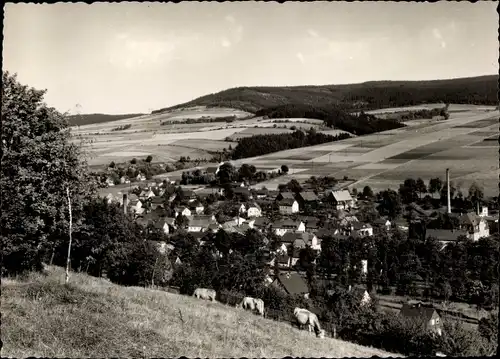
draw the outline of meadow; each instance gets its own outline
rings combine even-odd
[[[106,280],[72,272],[69,286],[63,284],[64,269],[56,267],[47,267],[45,274],[31,274],[26,278],[2,278],[2,357],[239,357],[338,357],[401,356],[339,340],[329,338],[319,339],[313,334],[293,327],[289,324],[265,319],[250,313],[218,303],[212,303],[158,290],[139,287],[124,287],[113,284]]]
[[[487,196],[497,195],[498,169],[498,156],[497,147],[493,137],[498,131],[497,119],[499,112],[493,107],[451,104],[449,120],[429,120],[406,127],[364,136],[359,136],[337,142],[277,152],[257,157],[233,161],[235,165],[247,163],[257,166],[279,167],[284,164],[290,167],[290,175],[259,184],[272,188],[292,177],[302,182],[310,176],[333,176],[341,179],[346,177],[358,180],[349,186],[361,189],[367,184],[375,190],[396,189],[408,177],[420,177],[426,181],[438,176],[444,179],[445,168],[450,168],[451,180],[465,192],[474,181],[483,187]],[[94,124],[73,128],[74,134],[93,140],[86,148],[92,157],[90,161],[92,165],[126,161],[134,157],[145,157],[151,153],[154,161],[177,161],[181,155],[193,159],[211,159],[214,153],[235,147],[239,138],[260,134],[291,132],[291,125],[315,126],[322,132],[333,134],[344,131],[334,130],[321,130],[320,124],[315,119],[286,119],[277,123],[261,117],[249,118],[249,113],[235,109],[194,107],[169,111],[164,113],[105,123]],[[234,115],[237,119],[229,124],[221,122],[161,125],[164,120],[225,116]],[[176,179],[180,177],[182,171],[164,174],[157,177]],[[121,131],[112,131],[110,129],[132,123],[131,128]],[[389,108],[380,111],[387,113],[402,111],[409,108]],[[435,103],[412,108],[434,108]]]
[[[308,129],[312,127],[320,131],[333,135],[346,131],[334,130],[322,131],[322,121],[314,119],[292,118],[277,123],[272,120],[255,117],[251,114],[240,110],[225,108],[208,108],[201,106],[172,110],[164,113],[147,115],[102,123],[96,123],[71,127],[72,133],[76,142],[83,140],[86,142],[84,149],[89,153],[89,165],[106,165],[112,161],[117,162],[127,161],[134,157],[142,157],[153,156],[153,162],[175,162],[182,156],[188,156],[192,159],[203,159],[210,160],[215,152],[221,152],[237,145],[237,140],[241,138],[261,134],[292,133],[295,128]],[[235,120],[231,122],[209,122],[210,119],[222,118],[235,115]],[[188,119],[196,119],[196,123],[182,123]],[[129,128],[121,130],[116,129],[131,124]]]
[[[331,144],[325,144],[294,150],[283,151],[263,156],[236,161],[236,163],[287,165],[291,168],[308,168],[300,172],[300,177],[292,176],[302,182],[309,176],[332,176],[341,179],[345,176],[358,180],[348,186],[360,190],[367,185],[378,191],[389,188],[397,190],[402,182],[409,177],[416,178],[420,177],[426,181],[434,177],[440,177],[444,180],[446,168],[450,168],[450,179],[465,192],[474,181],[483,187],[486,196],[494,196],[498,194],[498,146],[493,145],[493,141],[484,142],[498,132],[498,110],[494,111],[492,107],[451,104],[450,109],[454,110],[458,108],[461,112],[451,112],[448,120],[432,121],[422,124],[344,140]],[[290,179],[281,176],[279,179],[261,183],[259,186],[274,186]],[[395,112],[400,108],[384,110]],[[482,146],[477,143],[487,144]]]

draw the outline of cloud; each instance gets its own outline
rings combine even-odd
[[[236,23],[236,22],[235,18],[231,15],[227,15],[225,18],[226,21],[232,23],[232,24]]]
[[[301,63],[303,64],[305,63],[305,59],[303,54],[301,52],[297,52],[299,53],[296,53],[296,56]]]
[[[308,29],[307,32],[309,35],[316,38],[320,36],[319,35],[316,31],[312,29]]]
[[[224,37],[221,41],[221,46],[225,47],[229,47],[231,46],[231,42],[225,38]]]
[[[445,42],[441,33],[439,29],[435,28],[433,28],[432,32],[435,39],[440,42],[442,48],[445,48],[446,46],[446,42]]]
[[[128,69],[133,69],[167,63],[174,59],[179,58],[176,54],[180,48],[191,45],[193,41],[198,41],[198,36],[175,36],[174,34],[164,35],[156,38],[152,37],[147,38],[128,33],[120,33],[115,36],[107,50],[109,63],[115,66],[125,67]]]

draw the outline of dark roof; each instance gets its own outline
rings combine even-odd
[[[461,224],[477,226],[481,220],[481,217],[472,212],[469,212],[459,217],[459,220]]]
[[[334,235],[334,230],[325,228],[321,228],[315,232],[316,236],[319,238],[323,237],[332,236]]]
[[[280,200],[277,202],[279,206],[292,206],[294,204],[295,200],[296,199],[290,198],[286,198],[281,200]]]
[[[372,228],[373,227],[369,224],[360,222],[353,222],[352,225],[352,227],[356,230]]]
[[[304,294],[309,292],[307,284],[303,278],[299,274],[295,272],[283,272],[278,275],[278,280],[283,286],[287,293],[292,294]]]
[[[388,220],[384,218],[378,218],[377,220],[373,221],[373,224],[376,225],[384,225],[386,224]],[[389,222],[390,224],[390,221]]]
[[[426,236],[427,238],[431,237],[435,238],[440,241],[447,241],[445,242],[453,241],[457,241],[459,236],[467,236],[467,232],[462,230],[457,230],[453,231],[444,229],[427,229],[426,232]]]
[[[435,312],[437,313],[435,309],[434,308],[422,305],[421,304],[411,305],[407,303],[404,303],[400,311],[400,314],[406,317],[413,318],[420,318],[426,321],[429,321],[432,317]]]
[[[314,192],[310,191],[303,191],[305,192],[301,192],[297,195],[305,201],[317,201],[318,199],[318,198]]]
[[[196,196],[196,193],[192,190],[186,189],[182,189],[182,193],[184,197],[192,197]]]
[[[276,196],[281,198],[284,199],[295,199],[295,197],[293,193],[291,192],[281,192]]]
[[[281,220],[275,221],[272,225],[272,227],[277,228],[282,228],[286,227],[295,228],[299,226],[301,222],[302,221],[296,221],[289,219],[284,219],[286,220]]]
[[[207,173],[211,173],[215,174],[218,168],[218,166],[209,166],[211,167],[207,167],[206,170]]]
[[[289,256],[285,253],[281,253],[277,255],[276,258],[278,262],[279,263],[283,264],[287,264],[289,259]]]
[[[259,217],[255,219],[254,226],[257,227],[265,226],[269,223],[269,219],[266,217]]]
[[[249,195],[250,193],[249,189],[245,187],[237,187],[233,189],[235,195],[236,194],[242,194]]]

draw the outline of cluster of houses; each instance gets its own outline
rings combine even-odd
[[[328,190],[321,194],[307,189],[297,193],[272,191],[264,188],[258,189],[251,188],[244,183],[233,185],[234,198],[230,201],[220,200],[224,194],[223,188],[200,186],[185,186],[167,198],[165,194],[165,182],[161,183],[152,182],[146,184],[138,195],[130,193],[115,197],[110,194],[106,197],[109,202],[118,201],[125,212],[133,214],[137,222],[147,229],[151,225],[169,235],[178,230],[179,223],[177,219],[181,215],[187,218],[187,223],[182,228],[203,244],[203,239],[209,231],[214,233],[221,229],[229,233],[244,233],[249,229],[254,229],[265,234],[270,231],[280,237],[280,245],[274,256],[270,257],[269,265],[275,266],[277,261],[280,268],[293,268],[299,259],[299,251],[307,246],[320,253],[322,240],[326,236],[333,236],[342,239],[350,236],[362,240],[377,233],[388,233],[392,228],[396,227],[403,231],[409,231],[408,219],[391,221],[381,217],[371,223],[360,222],[356,216],[363,201],[359,200],[346,189]],[[491,227],[498,228],[498,215],[492,217],[486,206],[474,213],[456,214],[460,228],[453,230],[427,229],[426,236],[436,238],[445,245],[463,236],[475,241],[482,237],[489,236]],[[302,275],[295,271],[285,270],[273,278],[268,277],[269,285],[277,286],[287,293],[308,296],[308,286]],[[406,316],[418,316],[426,318],[430,327],[439,329],[441,324],[435,310],[419,306],[411,306],[405,305],[400,312]],[[437,210],[425,210],[413,203],[409,206],[413,214],[413,220],[429,219],[439,211],[446,212],[447,208]],[[237,215],[219,222],[215,214],[223,204],[233,206]],[[326,205],[329,213],[326,219],[304,214],[305,208],[322,208],[323,212]],[[356,289],[363,304],[371,299],[365,289]],[[362,273],[367,274],[367,261],[362,262]],[[219,200],[207,202],[207,197],[212,195]],[[280,214],[278,219],[272,220],[276,212]],[[175,201],[178,195],[183,199]]]

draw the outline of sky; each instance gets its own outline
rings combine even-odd
[[[465,1],[432,3],[378,2],[292,2],[286,3],[262,2],[107,3],[6,4],[4,18],[3,69],[17,74],[19,82],[40,89],[46,89],[45,102],[62,112],[79,113],[143,113],[189,101],[197,97],[238,86],[278,86],[340,84],[380,80],[427,80],[498,74],[498,15],[495,2],[470,3]]]

